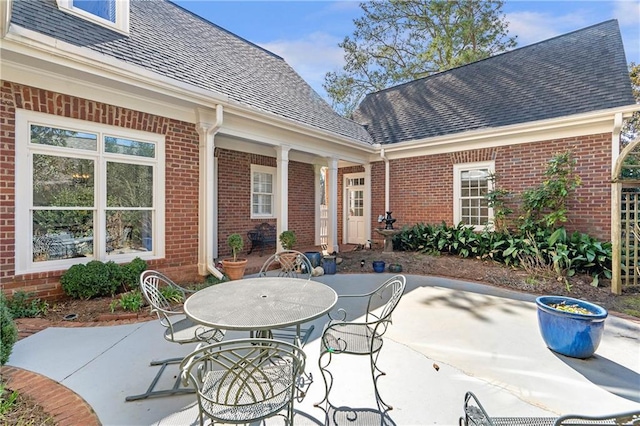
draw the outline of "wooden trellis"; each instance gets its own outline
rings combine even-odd
[[[640,139],[636,139],[625,147],[617,160],[613,173],[612,191],[613,195],[612,228],[612,293],[621,294],[623,288],[640,286]]]

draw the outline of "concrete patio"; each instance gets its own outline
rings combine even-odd
[[[434,277],[408,275],[406,293],[394,314],[378,364],[388,374],[379,380],[380,394],[395,408],[382,417],[376,408],[367,361],[359,357],[337,356],[330,367],[337,380],[330,395],[333,402],[346,408],[331,416],[329,424],[342,424],[350,411],[358,412],[358,420],[348,424],[454,425],[461,414],[464,392],[472,390],[491,414],[503,416],[555,416],[568,413],[599,414],[640,410],[640,322],[609,315],[603,340],[595,356],[587,360],[578,360],[555,354],[546,348],[538,332],[534,296],[499,289],[488,286]],[[158,321],[144,323],[106,327],[76,328],[50,328],[17,342],[8,364],[42,374],[75,391],[91,405],[104,425],[181,425],[198,423],[194,394],[125,402],[126,396],[144,392],[158,369],[149,365],[150,360],[185,355],[194,348],[165,342]],[[296,424],[325,424],[324,412],[312,404],[322,399],[324,385],[317,364],[320,331],[326,318],[319,318],[313,336],[306,348],[308,367],[314,378],[306,398],[296,405]],[[377,287],[389,274],[336,274],[318,278],[341,294],[365,292]],[[177,372],[175,367],[165,372],[162,384],[172,385]],[[226,338],[245,337],[241,333],[228,332]],[[281,424],[281,420],[275,419],[267,424]]]

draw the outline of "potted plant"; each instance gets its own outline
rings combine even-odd
[[[230,280],[234,280],[241,279],[244,275],[247,262],[246,258],[242,259],[238,259],[237,254],[243,249],[244,243],[243,237],[239,234],[236,233],[229,235],[227,243],[231,250],[233,257],[232,259],[223,259],[222,262],[224,272]]]
[[[291,230],[284,230],[279,236],[280,241],[283,249],[286,250],[292,250],[297,240],[295,232]]]
[[[571,357],[584,359],[593,355],[600,343],[604,329],[605,318],[609,315],[606,309],[598,305],[581,300],[564,296],[541,296],[536,299],[539,329],[546,345],[555,352]]]

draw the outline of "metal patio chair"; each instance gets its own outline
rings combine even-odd
[[[257,277],[282,277],[291,278],[310,279],[313,270],[310,260],[301,252],[293,250],[284,250],[271,255],[264,263]],[[280,329],[271,331],[272,336],[277,339],[295,342],[297,341],[300,347],[304,347],[308,341],[314,329],[313,325],[304,329],[299,326]]]
[[[600,416],[592,416],[576,415],[572,414],[559,417],[490,417],[476,396],[471,392],[466,392],[464,399],[464,416],[459,419],[459,426],[611,426],[615,425],[624,426],[636,426],[640,425],[640,411]]]
[[[287,342],[260,338],[231,340],[202,347],[185,357],[180,366],[182,380],[196,387],[200,425],[204,425],[205,417],[218,422],[231,423],[248,423],[279,415],[285,417],[286,424],[293,424],[294,402],[298,377],[304,371],[306,358],[302,349]],[[286,409],[286,414],[281,413]]]
[[[224,337],[225,331],[201,325],[193,322],[184,315],[182,306],[189,294],[193,292],[178,285],[161,273],[153,270],[146,270],[140,276],[141,293],[151,308],[151,313],[156,313],[162,326],[165,327],[164,337],[167,341],[180,344],[220,342]],[[161,366],[158,372],[145,393],[126,397],[127,402],[152,397],[165,396],[177,394],[192,393],[196,391],[180,386],[181,381],[179,377],[175,381],[174,386],[170,389],[154,390],[162,374],[167,366],[181,362],[183,358],[170,358],[151,362],[150,366]]]
[[[386,281],[374,291],[365,294],[353,295],[339,295],[338,301],[351,298],[362,299],[366,301],[366,312],[363,321],[347,320],[347,311],[343,308],[338,309],[337,313],[333,315],[329,314],[330,320],[325,326],[321,338],[321,351],[318,363],[325,383],[325,394],[324,399],[313,405],[320,407],[324,401],[330,406],[329,394],[333,384],[333,376],[328,368],[335,355],[346,354],[365,356],[369,357],[371,373],[377,403],[379,408],[388,411],[393,407],[383,401],[378,390],[377,383],[378,377],[386,374],[377,367],[377,360],[383,345],[383,336],[391,322],[391,315],[398,304],[406,287],[406,278],[402,275],[396,275]],[[352,312],[349,317],[357,317]]]

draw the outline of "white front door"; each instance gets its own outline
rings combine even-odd
[[[346,194],[347,222],[346,220],[347,227],[346,232],[348,244],[365,244],[366,240],[365,231],[365,219],[364,215],[365,195],[365,181],[364,174],[345,175],[346,185],[345,184]]]

